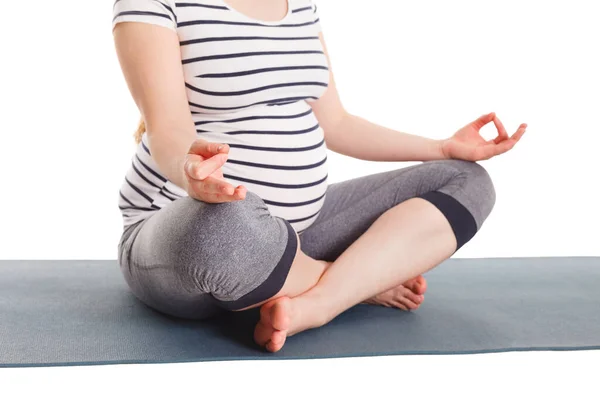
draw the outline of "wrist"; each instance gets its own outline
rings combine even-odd
[[[178,159],[176,167],[176,171],[178,172],[178,186],[187,192],[189,188],[188,175],[187,166],[188,168],[187,161],[187,154],[183,157]]]
[[[439,159],[444,160],[451,159],[451,158],[447,152],[447,145],[448,139],[443,139],[441,140],[437,140],[436,142],[437,148],[437,152],[439,156]]]

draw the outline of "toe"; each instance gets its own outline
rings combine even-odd
[[[397,302],[403,304],[407,309],[412,310],[413,310],[418,308],[420,304],[418,304],[412,301],[408,298],[407,297],[403,297],[398,299],[397,298]]]
[[[282,346],[286,339],[286,332],[284,331],[274,331],[273,335],[271,337],[271,343],[272,343],[277,346]]]
[[[255,328],[254,335],[254,339],[256,343],[260,346],[265,346],[271,338],[273,329],[259,321]]]
[[[393,307],[401,309],[405,311],[409,311],[409,310],[406,305],[397,300],[395,300],[390,303]]]
[[[403,283],[402,286],[412,291],[415,291],[418,285],[418,278],[413,278]]]
[[[416,293],[420,295],[426,294],[425,293],[427,289],[427,283],[426,279],[422,276],[419,276],[417,279],[417,290],[414,292]]]
[[[416,294],[409,290],[407,290],[403,293],[403,297],[404,297],[409,300],[413,303],[417,305],[419,305],[423,302],[424,298],[424,296],[422,295]]]
[[[405,299],[398,299],[400,300],[395,300],[391,303],[397,308],[406,311],[410,311],[411,309],[406,303]]]
[[[410,280],[401,285],[408,289],[414,293],[418,294],[423,294],[425,291],[426,286],[426,282],[422,275],[419,275],[419,276]]]
[[[290,322],[290,299],[286,297],[278,299],[270,310],[270,318],[271,324],[275,330],[285,331],[289,328]]]
[[[271,325],[271,310],[276,302],[274,301],[269,301],[261,306],[260,311],[260,318],[263,323],[267,325]]]
[[[275,331],[271,337],[271,339],[265,346],[268,351],[272,352],[276,352],[280,350],[283,346],[285,342],[286,338],[286,332],[282,331]]]
[[[270,343],[269,341],[265,347],[267,351],[272,352],[276,352],[281,349],[281,347],[277,345],[270,341]]]

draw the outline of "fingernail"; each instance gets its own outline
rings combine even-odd
[[[220,145],[217,147],[217,151],[219,151],[223,149],[224,147],[224,145]]]

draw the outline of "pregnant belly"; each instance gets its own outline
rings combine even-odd
[[[297,220],[309,217],[319,211],[322,206],[328,183],[328,171],[325,151],[322,151],[320,161],[295,165],[269,163],[267,158],[261,163],[249,162],[233,159],[227,162],[223,167],[224,178],[234,186],[242,185],[262,198],[269,208],[272,214],[290,220]]]

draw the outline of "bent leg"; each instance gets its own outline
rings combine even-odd
[[[469,209],[476,211],[481,209],[483,214],[490,214],[488,209],[494,204],[495,196],[494,189],[486,172],[477,164],[460,160],[446,160],[424,163],[404,168],[361,177],[329,185],[323,208],[312,225],[300,233],[302,250],[314,257],[333,261],[367,230],[370,225],[386,211],[406,200],[420,196],[436,203],[452,204],[452,199],[446,199],[445,194],[469,205]],[[417,309],[423,301],[427,285],[423,276],[416,276],[396,287],[365,300],[365,303],[399,308],[404,310]],[[456,233],[465,236],[460,238],[458,248],[462,247],[470,238],[482,223],[483,217],[479,214],[476,221],[468,215],[460,215],[462,207],[454,208],[446,211],[448,217],[469,225],[468,229],[459,229]],[[470,199],[463,194],[457,192],[457,186],[464,186],[461,190],[466,193],[474,192],[467,186],[477,186],[481,189],[475,198]],[[442,209],[446,209],[443,204],[438,204]]]
[[[461,160],[442,160],[426,162],[403,168],[370,175],[332,184],[328,188],[323,207],[314,223],[299,233],[302,251],[313,258],[330,261],[334,261],[355,241],[385,212],[395,206],[411,198],[421,197],[432,202],[445,211],[447,217],[457,220],[454,224],[459,236],[457,250],[465,244],[480,228],[492,209],[495,202],[495,191],[489,175],[480,164]],[[470,215],[466,215],[463,208],[451,206],[452,199],[464,206]],[[461,229],[458,224],[468,224]]]
[[[259,305],[279,295],[296,296],[315,285],[324,270],[324,264],[311,259],[300,252],[297,235],[289,223],[270,214],[266,205],[256,194],[249,192],[244,200],[228,203],[210,204],[187,197],[175,201],[125,232],[120,247],[119,259],[125,279],[134,294],[147,305],[161,312],[178,317],[196,319],[209,317],[223,310],[239,310]]]
[[[265,304],[254,338],[272,352],[282,347],[286,336],[325,324],[350,307],[377,294],[390,289],[413,277],[426,272],[449,257],[472,237],[491,211],[495,201],[495,192],[488,174],[479,164],[457,160],[424,163],[412,168],[412,172],[406,175],[411,179],[400,180],[403,186],[395,186],[396,193],[401,193],[406,186],[412,187],[413,195],[401,200],[380,215],[374,217],[369,213],[371,208],[365,208],[369,217],[361,219],[367,230],[354,241],[350,239],[356,232],[343,229],[343,220],[338,221],[342,239],[349,243],[339,256],[335,253],[342,245],[335,241],[330,245],[331,255],[337,258],[325,272],[317,285],[304,294],[291,299],[283,298]],[[346,215],[349,220],[355,219],[359,210],[341,206],[342,211],[328,220],[330,224],[340,215]],[[359,202],[378,204],[377,196],[386,190],[374,190]],[[328,256],[323,252],[313,251],[316,256]]]

